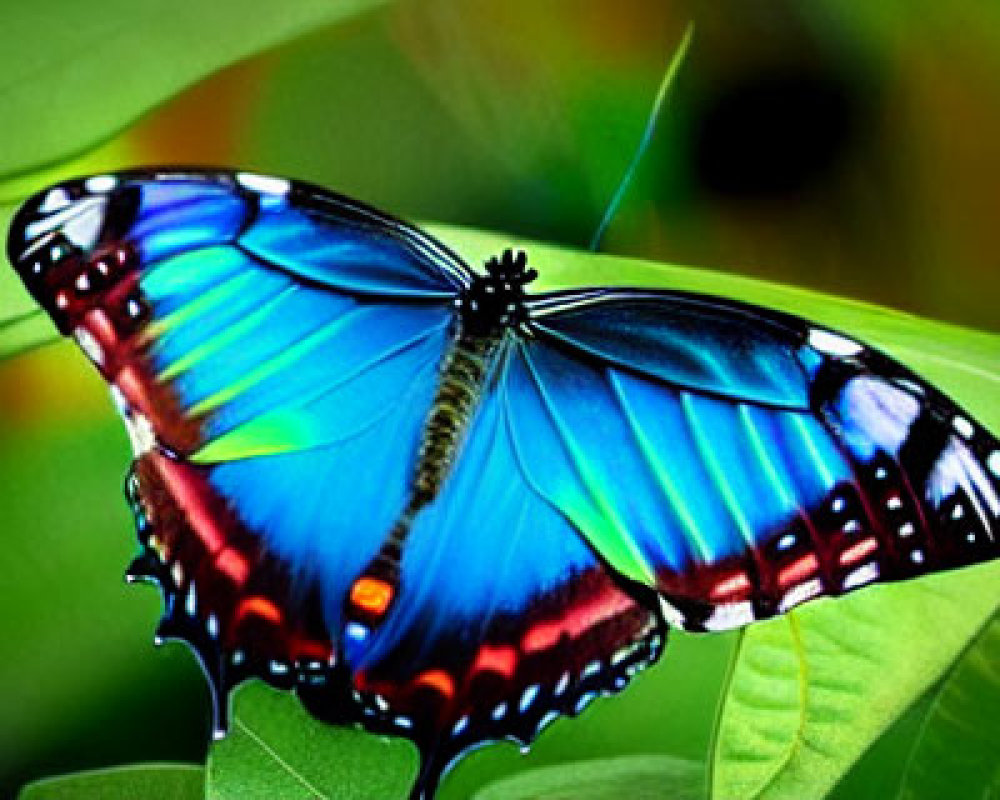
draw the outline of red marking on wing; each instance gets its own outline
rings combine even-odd
[[[313,659],[321,661],[329,661],[333,652],[332,645],[328,642],[321,642],[309,639],[299,638],[295,638],[292,644],[292,652],[302,659]]]
[[[733,599],[732,595],[743,595],[747,593],[752,589],[752,585],[746,573],[740,572],[733,575],[721,579],[711,591],[710,596],[712,600]]]
[[[563,617],[555,620],[536,623],[525,634],[520,644],[524,652],[531,653],[552,648],[564,635],[572,640],[601,622],[608,620],[632,606],[634,602],[631,598],[616,590],[603,592],[589,599],[586,603],[568,609]]]
[[[880,548],[877,538],[869,537],[862,540],[845,550],[840,556],[839,561],[841,565],[845,566],[853,564],[863,559]]]
[[[247,559],[238,551],[235,548],[227,547],[215,558],[215,564],[219,571],[228,576],[238,587],[243,585],[246,581],[250,571],[250,565]]]
[[[819,567],[819,561],[817,555],[810,553],[797,559],[780,570],[778,577],[778,583],[782,588],[786,588],[792,585],[800,583],[814,575],[817,571]]]
[[[514,647],[506,645],[494,646],[487,644],[483,644],[477,654],[470,671],[470,676],[480,672],[495,672],[508,679],[512,678],[515,673],[517,665],[517,653]]]
[[[176,462],[158,453],[151,453],[150,456],[159,474],[176,503],[187,518],[192,530],[201,540],[207,551],[213,555],[219,552],[226,544],[225,534],[220,529],[216,519],[209,508],[204,495],[196,490]]]

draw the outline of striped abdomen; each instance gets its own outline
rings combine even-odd
[[[475,336],[460,333],[446,356],[441,370],[439,385],[423,433],[414,474],[413,491],[408,510],[416,511],[434,499],[451,467],[488,375],[492,357],[501,342],[501,335]]]

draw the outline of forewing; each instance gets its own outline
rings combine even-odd
[[[594,291],[544,297],[534,302],[538,314],[508,373],[509,391],[515,398],[514,443],[533,486],[569,517],[599,553],[624,577],[659,589],[672,621],[692,630],[730,628],[785,611],[813,597],[842,593],[876,581],[903,579],[998,556],[998,441],[942,394],[887,357],[846,337],[796,318],[713,298],[663,292]]]

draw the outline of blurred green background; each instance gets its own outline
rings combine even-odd
[[[828,0],[661,3],[644,0],[479,0],[475,3],[417,0],[379,5],[345,20],[301,25],[282,46],[267,47],[196,83],[132,122],[126,119],[71,151],[3,161],[0,198],[10,204],[54,175],[148,163],[227,164],[311,180],[411,219],[454,223],[584,248],[637,145],[663,71],[688,22],[696,23],[695,41],[634,183],[602,246],[607,252],[725,270],[863,299],[928,316],[999,332],[1000,242],[996,197],[1000,179],[1000,6],[973,0],[951,4],[896,0],[849,4]],[[207,696],[194,662],[178,645],[154,650],[150,643],[159,602],[153,590],[125,588],[120,575],[133,549],[130,518],[118,490],[129,453],[99,379],[66,344],[58,344],[0,364],[0,796],[41,775],[142,760],[203,760],[207,730]],[[583,721],[557,724],[530,761],[662,748],[697,760],[705,751],[733,637],[693,640],[678,635],[664,663],[618,700],[603,702]],[[29,53],[34,39],[57,38],[50,50],[74,71],[87,54],[131,37],[125,3],[61,3],[46,12],[8,3],[0,13],[0,45]],[[144,73],[122,59],[113,73],[31,98],[38,119],[71,133],[80,109],[100,108],[114,87],[140,81]],[[188,6],[151,3],[142,36],[166,75],[188,56],[170,25]],[[29,87],[45,70],[20,59],[0,87],[0,118],[8,129],[21,121],[10,86]],[[225,38],[231,18],[222,12],[186,35],[195,50]],[[495,775],[518,766],[517,753],[507,748],[481,759]],[[93,27],[84,42],[71,40],[73,13]],[[27,303],[14,289],[0,296],[15,311]]]

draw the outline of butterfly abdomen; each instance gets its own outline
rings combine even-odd
[[[502,339],[498,336],[480,337],[460,334],[456,339],[442,366],[439,385],[425,426],[416,464],[411,508],[417,509],[427,504],[436,496],[456,456],[469,421],[488,375],[492,358]]]

